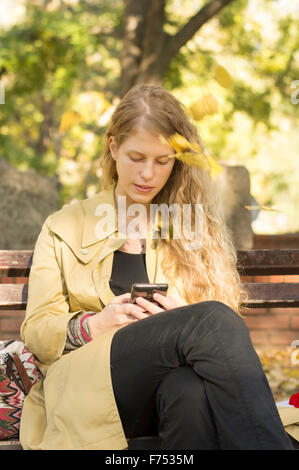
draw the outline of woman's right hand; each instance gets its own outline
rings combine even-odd
[[[146,310],[139,305],[130,303],[131,293],[126,293],[115,297],[114,297],[112,301],[103,308],[104,309],[88,318],[88,324],[91,338],[93,339],[115,327],[122,327],[128,324],[144,318],[148,317],[149,313],[144,313]]]

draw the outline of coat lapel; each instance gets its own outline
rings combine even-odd
[[[111,275],[113,263],[113,253],[122,246],[127,238],[126,234],[118,233],[118,216],[114,196],[115,182],[110,188],[105,190],[91,198],[66,206],[52,215],[52,221],[51,228],[69,247],[80,261],[84,264],[92,262],[92,276],[95,288],[102,303],[106,305],[113,299],[115,295],[110,289],[109,282]],[[156,278],[157,270],[157,259],[155,246],[155,242],[148,233],[146,245],[146,266],[148,277],[150,282],[158,282]]]

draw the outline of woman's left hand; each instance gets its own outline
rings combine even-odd
[[[142,297],[137,297],[136,299],[136,303],[140,306],[144,308],[148,313],[155,314],[163,311],[172,309],[177,308],[181,306],[174,298],[156,293],[153,294],[153,299],[158,302],[161,306],[159,306],[147,300]]]

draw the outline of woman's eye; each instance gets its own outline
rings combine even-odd
[[[129,157],[130,159],[135,162],[139,162],[143,160],[141,159],[136,159],[130,156]]]
[[[139,162],[143,161],[142,157],[141,159],[139,158],[135,158],[129,155],[129,158],[134,162]],[[156,162],[160,165],[164,165],[168,164],[169,160],[165,162],[160,161]]]

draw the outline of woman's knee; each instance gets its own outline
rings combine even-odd
[[[219,324],[219,326],[237,329],[244,330],[244,332],[248,330],[247,326],[242,317],[231,308],[223,302],[211,300],[207,300],[189,305],[190,309],[190,313],[195,319],[196,322],[200,319],[207,318],[214,323]]]

